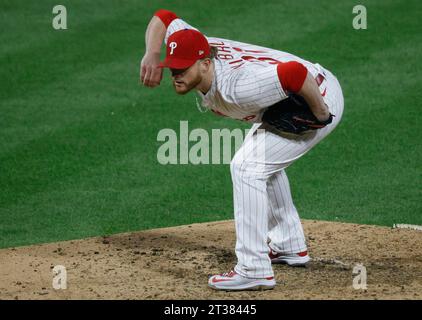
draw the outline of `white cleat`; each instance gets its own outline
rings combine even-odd
[[[270,249],[269,257],[270,257],[272,263],[275,264],[286,264],[293,267],[306,267],[307,263],[311,260],[307,252],[308,251],[305,251],[298,253],[287,254],[274,252]]]
[[[257,279],[244,277],[238,274],[234,271],[217,275],[211,276],[208,281],[208,285],[213,289],[218,290],[234,291],[235,290],[266,290],[273,289],[276,283],[274,277],[262,278]]]

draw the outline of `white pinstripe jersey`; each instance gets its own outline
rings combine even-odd
[[[277,64],[281,62],[296,61],[302,63],[314,77],[319,73],[321,67],[291,54],[273,49],[225,39],[212,37],[206,37],[210,45],[218,48],[217,59],[214,59],[215,73],[211,88],[205,95],[197,90],[198,94],[202,99],[202,105],[219,115],[250,122],[260,122],[263,111],[268,107],[281,100],[285,99],[287,95],[281,85],[277,72]],[[165,44],[170,34],[183,29],[197,29],[191,26],[181,19],[177,18],[169,24],[165,38]]]

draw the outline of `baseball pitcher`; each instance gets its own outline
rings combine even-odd
[[[230,167],[233,185],[237,264],[232,271],[210,277],[207,284],[213,289],[228,290],[272,289],[276,284],[271,263],[283,263],[293,266],[303,266],[310,262],[302,226],[292,198],[285,168],[301,157],[332,131],[342,119],[344,103],[341,87],[336,77],[321,65],[309,62],[289,53],[236,41],[206,36],[168,10],[158,10],[152,18],[146,30],[146,51],[140,66],[140,80],[146,87],[155,87],[160,84],[163,68],[169,68],[176,93],[185,94],[194,89],[200,97],[202,106],[219,115],[252,123],[252,127],[240,148],[232,159]],[[166,46],[166,58],[160,63],[160,54],[163,40]]]

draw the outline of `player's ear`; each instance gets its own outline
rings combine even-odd
[[[201,59],[200,68],[201,73],[205,73],[208,72],[209,69],[211,65],[211,60],[208,58],[206,58],[202,60]]]

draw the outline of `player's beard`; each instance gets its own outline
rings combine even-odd
[[[199,72],[198,72],[193,79],[189,80],[188,79],[178,80],[173,80],[173,86],[177,94],[183,95],[187,93],[193,89],[198,86],[198,85],[202,80],[202,78]]]

